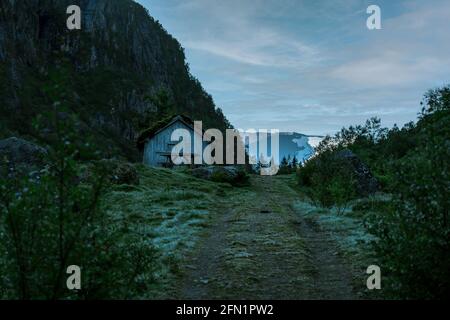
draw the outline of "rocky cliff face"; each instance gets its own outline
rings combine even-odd
[[[74,113],[78,114],[90,132],[102,138],[104,149],[112,155],[117,152],[137,159],[133,141],[143,124],[149,126],[168,110],[162,110],[145,98],[163,90],[169,95],[174,112],[183,113],[193,118],[204,121],[206,126],[222,128],[229,126],[228,122],[198,81],[189,72],[183,49],[143,7],[130,0],[1,0],[0,8],[0,137],[14,134],[24,136],[38,134],[31,129],[31,119],[53,103],[44,89],[50,84],[58,83],[66,93],[64,98]],[[82,11],[82,30],[69,31],[66,27],[66,8],[73,3],[79,5]],[[148,123],[141,123],[145,118]]]

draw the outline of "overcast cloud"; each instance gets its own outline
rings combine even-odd
[[[346,0],[320,1],[280,0],[138,0],[184,47],[193,75],[197,77],[236,128],[276,128],[282,131],[295,131],[308,134],[332,133],[344,126],[360,123],[372,116],[381,117],[384,125],[403,124],[415,119],[419,110],[421,97],[427,89],[447,84],[450,78],[450,0],[414,0],[382,1]],[[382,12],[382,30],[369,31],[366,27],[366,8],[371,4],[380,5]]]

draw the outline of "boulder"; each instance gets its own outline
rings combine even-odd
[[[15,137],[0,140],[0,169],[1,175],[16,172],[27,174],[37,170],[42,169],[45,165],[45,156],[48,154],[46,149],[31,142]]]
[[[376,192],[380,189],[380,186],[376,178],[375,178],[366,164],[362,162],[360,158],[351,151],[347,149],[345,149],[338,152],[336,156],[339,160],[343,160],[348,163],[355,175],[357,180],[357,190],[360,195],[366,196],[372,194]]]
[[[15,137],[11,137],[0,141],[0,158],[16,165],[42,165],[44,162],[44,158],[47,153],[46,149],[28,141]]]

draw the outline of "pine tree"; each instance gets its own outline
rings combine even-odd
[[[292,168],[294,172],[297,170],[299,163],[296,157],[297,156],[294,156],[292,162]]]
[[[282,159],[281,163],[280,161],[279,174],[285,174],[289,173],[289,163],[285,156]]]

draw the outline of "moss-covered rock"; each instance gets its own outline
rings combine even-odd
[[[11,136],[11,138],[0,140],[0,176],[5,176],[9,174],[28,174],[34,171],[43,169],[45,163],[45,156],[48,154],[46,149],[31,142]]]

